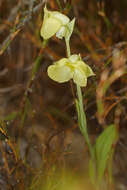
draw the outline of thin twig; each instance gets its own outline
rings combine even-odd
[[[17,24],[7,37],[3,42],[1,46],[0,47],[0,54],[1,56],[8,47],[12,41],[19,32],[25,25],[26,24],[30,21],[32,17],[29,16],[29,12],[22,21],[19,21],[21,22]],[[45,0],[41,0],[41,2],[33,8],[32,13],[33,14],[37,12],[42,6],[45,2]]]
[[[124,46],[127,45],[127,42],[125,41],[121,42],[119,42],[112,46],[110,46],[106,48],[101,48],[94,50],[97,54],[98,53],[108,50],[111,50],[111,54],[110,52],[109,55],[103,57],[101,61],[106,61],[112,56],[113,52],[112,53],[113,49],[117,48],[120,49]],[[84,57],[83,60],[84,61],[88,61],[92,56],[93,55],[88,55]]]

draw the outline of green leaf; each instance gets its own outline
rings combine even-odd
[[[112,163],[115,150],[112,148],[112,149],[109,156],[107,169],[108,173],[109,183],[112,184],[113,182],[112,168]]]
[[[92,157],[89,162],[89,171],[90,179],[92,183],[92,184],[96,184],[96,172],[95,174],[96,170],[95,165],[93,162]]]
[[[102,182],[101,181],[104,175],[105,170],[107,166],[108,159],[113,147],[112,148],[113,143],[115,143],[117,136],[117,132],[115,126],[116,125],[111,125],[105,129],[101,135],[97,138],[95,146],[95,153],[97,165],[98,182]]]

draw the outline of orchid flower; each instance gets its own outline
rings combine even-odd
[[[46,5],[44,8],[44,18],[40,33],[44,40],[46,40],[50,38],[56,34],[57,37],[61,39],[64,37],[66,38],[72,33],[75,20],[74,18],[71,22],[70,20],[67,16],[57,11],[51,11],[47,10]]]
[[[74,83],[78,84],[79,86],[84,87],[87,85],[87,78],[93,75],[95,75],[94,74],[91,68],[84,62],[82,60],[80,56],[81,55],[74,54],[67,58],[63,58],[56,62],[52,65],[48,67],[48,76],[53,80],[60,83],[66,82],[70,80],[71,79],[73,79]]]

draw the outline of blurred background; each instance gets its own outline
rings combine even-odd
[[[88,84],[86,88],[82,88],[84,99],[84,108],[86,112],[89,133],[93,144],[96,138],[102,131],[105,126],[114,123],[119,131],[119,139],[115,148],[115,154],[113,164],[113,173],[115,184],[114,189],[119,190],[125,190],[127,187],[127,106],[127,9],[127,0],[120,0],[48,0],[0,0],[0,190],[12,190],[10,189],[19,190],[38,190],[61,189],[86,190],[93,187],[87,187],[88,177],[88,164],[89,156],[87,147],[78,127],[74,101],[76,97],[75,85],[71,82],[60,84],[53,81],[47,76],[47,68],[55,61],[66,56],[66,49],[64,40],[58,40],[55,36],[47,42],[47,46],[43,48],[43,40],[40,36],[40,30],[43,19],[43,9],[46,2],[49,10],[58,10],[72,18],[76,18],[75,28],[71,39],[71,52],[74,54],[80,54],[82,58],[93,70],[96,75],[88,79]],[[56,171],[67,170],[73,181],[77,180],[77,185],[72,185],[73,183],[69,181],[64,187],[53,186],[54,181],[60,180]],[[55,176],[52,184],[52,176],[55,172]],[[71,176],[75,173],[76,177]]]

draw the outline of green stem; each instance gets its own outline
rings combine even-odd
[[[71,53],[70,48],[69,39],[68,41],[65,37],[66,46],[67,50],[67,57],[70,57]]]
[[[59,7],[60,11],[62,11],[62,7],[60,2],[61,1],[57,0],[56,1]]]
[[[92,146],[90,142],[89,136],[87,131],[87,127],[86,116],[84,111],[83,102],[83,98],[81,89],[79,85],[77,85],[77,91],[78,101],[79,107],[78,109],[76,105],[76,107],[78,114],[79,126],[82,133],[85,138],[86,142],[88,146],[89,151],[92,159],[94,159],[94,154]]]
[[[78,119],[79,127],[85,139],[88,146],[88,147],[92,160],[94,160],[94,154],[92,146],[90,142],[89,136],[87,130],[87,126],[86,117],[83,106],[83,100],[82,93],[81,89],[79,85],[77,85],[77,92],[78,100],[76,100],[76,107],[78,115]],[[67,56],[70,57],[71,53],[70,48],[69,39],[68,41],[65,37],[66,46],[67,50]]]

